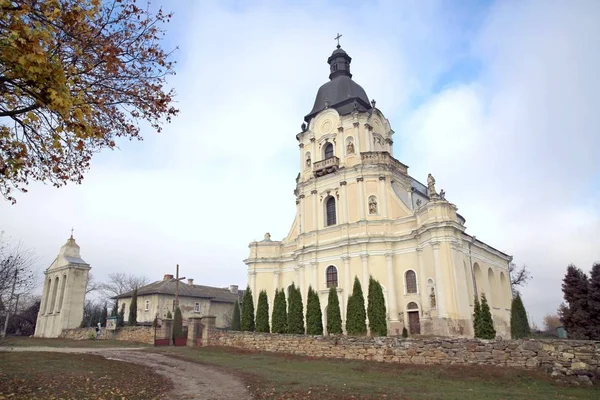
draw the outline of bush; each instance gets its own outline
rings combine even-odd
[[[305,334],[304,320],[302,299],[301,294],[299,289],[292,283],[289,289],[288,314],[288,333],[295,334]]]
[[[323,335],[322,313],[320,305],[320,301],[317,293],[309,286],[307,297],[306,325],[307,334],[312,335]]]
[[[525,338],[531,336],[531,332],[528,321],[526,311],[519,293],[513,298],[511,306],[511,335],[512,339]]]
[[[153,319],[152,327],[155,328],[158,326],[158,316],[155,316],[154,321]]]
[[[256,331],[259,332],[266,332],[266,333],[270,332],[269,321],[269,316],[268,301],[267,294],[265,290],[261,290],[259,294],[256,316]]]
[[[275,295],[273,307],[272,322],[272,333],[287,333],[287,321],[286,300],[285,293],[283,289],[275,291]]]
[[[327,312],[327,334],[342,334],[342,325],[341,314],[340,310],[339,301],[336,288],[332,287],[329,290]]]
[[[352,295],[349,297],[348,302],[346,322],[347,335],[366,335],[367,331],[366,322],[366,314],[363,294],[360,282],[356,276],[355,278]]]
[[[118,316],[118,325],[119,327],[123,327],[124,325],[125,319],[124,321],[125,311],[125,304],[123,303],[121,307],[121,309]]]
[[[168,319],[172,319],[173,317],[170,310],[167,312],[166,318]]]
[[[370,332],[372,336],[387,336],[387,322],[385,302],[382,289],[381,284],[372,277],[371,276],[369,281],[368,302],[368,310],[367,308],[369,322]]]
[[[238,300],[236,300],[234,304],[233,312],[232,315],[232,319],[231,330],[236,331],[240,331],[241,329],[241,321],[240,308]]]
[[[402,337],[405,338],[409,337],[408,336],[408,332],[406,328],[407,327],[403,327],[402,333]]]
[[[241,324],[241,331],[254,331],[255,329],[254,311],[253,298],[252,293],[248,285],[243,297],[242,307]]]
[[[135,288],[133,293],[131,302],[129,310],[129,314],[128,325],[132,326],[136,326],[137,324],[137,288]]]
[[[181,310],[178,306],[175,311],[174,321],[173,326],[173,337],[174,339],[184,337],[183,330],[183,323]]]
[[[93,331],[89,331],[91,332],[88,332],[87,338],[90,340],[95,340],[96,338],[96,333]]]
[[[493,321],[489,306],[486,299],[485,294],[482,294],[481,307],[480,332],[480,338],[487,339],[494,339],[496,335],[496,332],[494,328]]]

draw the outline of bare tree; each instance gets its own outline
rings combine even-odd
[[[563,325],[558,314],[547,314],[543,319],[545,331],[548,332],[553,332],[559,327]]]
[[[86,293],[85,291],[86,296],[91,293],[98,291],[102,289],[102,285],[101,283],[96,281],[94,277],[90,272],[88,276],[86,287]]]
[[[111,273],[108,278],[108,282],[100,284],[100,288],[106,298],[112,298],[140,287],[147,285],[149,282],[148,278],[144,276],[136,276],[132,274],[122,273]]]
[[[33,265],[38,261],[32,250],[25,248],[22,242],[13,243],[0,232],[0,299],[6,306],[11,300],[11,293],[13,293],[13,285],[15,294],[27,294],[38,285],[37,272]]]
[[[511,262],[509,265],[509,273],[511,286],[514,292],[516,291],[516,287],[523,287],[527,285],[529,281],[533,278],[528,270],[526,264],[519,267],[515,264]]]

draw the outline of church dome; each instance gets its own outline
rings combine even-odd
[[[335,108],[340,115],[348,114],[356,110],[360,112],[366,111],[372,108],[365,90],[358,84],[351,79],[352,77],[350,70],[351,57],[339,46],[333,52],[327,61],[330,66],[330,81],[321,86],[318,91],[313,108],[309,114],[304,118],[307,123],[317,114],[326,108]]]

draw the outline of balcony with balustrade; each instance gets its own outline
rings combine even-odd
[[[339,170],[339,157],[333,156],[323,160],[313,163],[313,173],[315,177],[318,177],[333,173]]]

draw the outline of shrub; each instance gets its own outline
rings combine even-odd
[[[407,327],[403,327],[402,333],[402,337],[405,338],[409,337],[408,336],[408,332],[406,328]]]
[[[367,333],[366,320],[366,315],[364,298],[360,282],[356,276],[355,279],[352,294],[348,300],[346,327],[348,335],[364,335]]]
[[[287,333],[287,321],[286,300],[285,293],[283,289],[275,291],[275,295],[273,307],[272,322],[272,333]]]
[[[523,338],[531,336],[531,329],[530,329],[526,311],[519,293],[513,298],[511,306],[511,335],[512,339],[516,339]]]
[[[367,308],[369,322],[370,332],[372,336],[387,336],[387,322],[385,302],[382,289],[381,284],[372,277],[371,276],[369,281],[368,302],[368,310]]]
[[[234,306],[232,316],[232,320],[231,329],[234,331],[240,331],[241,329],[241,321],[240,308],[238,300],[236,300],[234,304]]]
[[[340,310],[339,301],[336,288],[332,287],[329,290],[327,312],[327,334],[342,334],[342,325],[341,314]]]
[[[269,316],[268,301],[267,294],[265,290],[261,290],[259,294],[256,315],[256,331],[259,332],[266,332],[266,333],[270,332],[269,321]]]
[[[118,316],[118,324],[119,328],[124,326],[125,306],[124,302],[121,307],[121,309]]]
[[[480,337],[484,339],[494,339],[496,335],[496,332],[494,328],[493,321],[489,306],[486,299],[485,294],[482,294],[481,307],[481,314]]]
[[[253,298],[252,293],[248,285],[243,297],[242,307],[241,324],[241,331],[254,331],[255,329],[254,311]]]
[[[136,326],[137,324],[137,288],[135,288],[133,293],[131,302],[129,310],[129,314],[128,325],[132,326]]]
[[[166,318],[168,319],[172,319],[173,317],[170,310],[167,312]]]
[[[307,334],[312,335],[323,335],[322,313],[320,305],[320,301],[317,293],[309,286],[307,297],[306,325]]]
[[[173,326],[173,338],[180,338],[184,336],[183,333],[183,323],[181,311],[179,307],[177,307],[175,311],[174,321]]]
[[[304,320],[302,299],[301,294],[299,288],[296,288],[293,282],[289,289],[288,314],[288,333],[295,334],[305,334]]]

